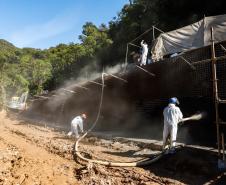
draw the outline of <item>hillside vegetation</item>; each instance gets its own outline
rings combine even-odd
[[[5,99],[15,95],[19,95],[23,92],[29,90],[30,94],[40,94],[44,90],[50,90],[55,89],[61,85],[67,80],[76,79],[81,73],[82,69],[88,66],[90,70],[101,71],[104,66],[111,66],[123,62],[125,56],[126,44],[154,25],[164,31],[168,31],[194,22],[206,16],[224,14],[224,9],[226,2],[222,0],[215,1],[211,0],[208,1],[186,0],[177,1],[173,0],[130,0],[114,18],[110,20],[108,25],[103,25],[97,26],[90,22],[84,24],[82,33],[79,37],[81,43],[58,44],[60,45],[43,50],[32,48],[17,48],[12,44],[0,38],[0,105]],[[150,44],[152,40],[152,33],[150,32],[142,37]],[[137,44],[139,44],[140,40],[136,40]]]

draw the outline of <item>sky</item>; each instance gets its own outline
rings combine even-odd
[[[10,42],[19,48],[28,47],[43,49],[56,46],[61,43],[67,44],[71,42],[78,43],[79,41],[78,37],[82,32],[82,26],[87,22],[91,22],[98,26],[102,23],[108,24],[120,11],[124,5],[129,3],[129,0],[0,0],[0,39],[4,39]]]

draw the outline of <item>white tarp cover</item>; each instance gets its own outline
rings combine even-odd
[[[198,48],[212,44],[211,43],[211,27],[213,27],[214,33],[214,41],[216,42],[220,42],[226,40],[226,15],[220,15],[216,16],[206,17],[205,18],[197,22],[179,29],[165,33],[162,33],[156,40],[153,46],[151,51],[153,60],[157,61],[163,58],[164,55],[176,53],[181,52],[192,49]]]

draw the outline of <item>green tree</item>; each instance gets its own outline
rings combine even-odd
[[[105,48],[107,48],[112,44],[112,40],[110,39],[108,35],[108,31],[107,27],[103,24],[98,28],[92,23],[91,22],[87,22],[83,27],[82,35],[78,36],[81,41],[84,48],[85,48],[87,58],[88,57],[93,57],[100,52]]]
[[[47,80],[51,78],[52,74],[52,66],[49,60],[45,59],[37,59],[32,57],[31,55],[26,54],[21,57],[20,67],[19,65],[19,67],[22,75],[24,79],[26,79],[29,83],[29,88],[32,94],[34,94],[41,93],[43,89],[43,85]]]

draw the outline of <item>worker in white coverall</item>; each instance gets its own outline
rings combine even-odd
[[[82,133],[84,131],[83,128],[83,123],[86,118],[87,118],[86,114],[83,113],[82,115],[78,116],[75,117],[71,122],[71,130],[68,134],[68,136],[72,136],[70,135],[75,134],[75,137],[78,138],[79,138],[78,129],[80,129]]]
[[[140,66],[145,65],[146,65],[147,58],[148,52],[148,46],[146,42],[144,42],[144,40],[141,41],[142,53],[140,61]]]
[[[177,98],[174,97],[169,99],[169,103],[167,107],[165,108],[163,112],[164,120],[163,140],[163,150],[165,150],[165,146],[166,148],[168,138],[170,138],[169,149],[169,151],[167,150],[169,153],[174,153],[175,151],[176,139],[177,135],[178,123],[182,120],[183,116],[181,111],[179,107],[176,106],[177,103],[179,106],[179,102]]]

